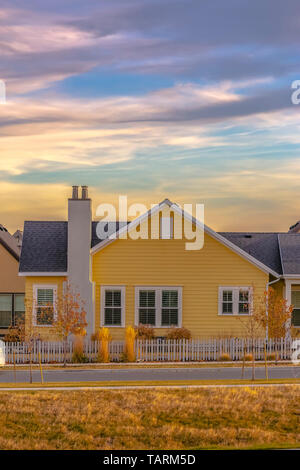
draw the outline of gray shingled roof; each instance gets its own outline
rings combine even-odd
[[[300,233],[286,233],[278,235],[282,265],[283,274],[287,275],[288,274],[300,274]]]
[[[67,255],[68,233],[68,223],[65,221],[25,221],[19,271],[22,272],[67,272]],[[98,222],[92,222],[92,234],[91,247],[102,241],[97,236],[96,229]],[[119,229],[120,224],[117,222],[116,226],[110,223],[103,223],[108,235]]]
[[[220,235],[227,239],[268,267],[279,274],[282,274],[282,271],[280,255],[278,243],[278,233],[242,232],[220,232]],[[299,273],[300,271],[300,263],[299,265]]]
[[[68,223],[63,221],[25,221],[24,226],[24,230],[19,269],[20,272],[67,272],[67,233]]]
[[[67,231],[67,222],[59,222],[27,221],[24,225],[24,229],[23,242],[20,261],[20,272],[67,272],[67,240],[68,236]],[[300,234],[288,233],[226,232],[220,232],[220,235],[227,239],[274,271],[280,274],[300,274]],[[96,229],[98,222],[92,222],[92,231],[91,248],[103,240],[97,238]],[[105,224],[109,234],[114,232],[114,224]],[[119,229],[119,223],[115,229]]]

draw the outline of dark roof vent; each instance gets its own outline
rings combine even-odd
[[[252,235],[251,234],[247,234],[243,236],[246,238],[252,238]]]

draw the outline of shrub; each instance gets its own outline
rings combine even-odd
[[[136,329],[136,335],[138,339],[142,339],[149,340],[153,339],[155,337],[154,328],[150,325],[142,325],[140,324]]]
[[[181,328],[176,328],[174,327],[169,330],[166,337],[168,339],[180,340],[181,339],[190,339],[191,337],[191,332],[187,329],[183,327]]]
[[[89,362],[88,358],[84,354],[77,351],[74,351],[72,357],[72,362],[75,363],[87,363]]]
[[[252,361],[253,359],[253,355],[251,354],[246,354],[244,358],[246,362],[247,361]]]
[[[96,332],[91,334],[90,338],[91,340],[92,341],[97,342],[95,341],[100,341],[99,336],[99,331]]]
[[[98,361],[101,362],[109,362],[110,359],[109,354],[109,344],[111,340],[111,336],[109,332],[109,329],[104,327],[99,330],[98,338],[99,336],[100,345],[100,349],[98,355]]]
[[[229,354],[228,353],[224,353],[220,355],[219,360],[222,361],[231,361],[231,358]]]
[[[83,349],[84,343],[84,338],[82,334],[78,334],[74,336],[74,348],[72,358],[72,362],[75,363],[83,363],[88,362],[88,358],[84,355]]]
[[[134,362],[136,358],[135,355],[134,347],[136,335],[136,330],[132,327],[130,326],[126,328],[125,337],[125,356],[127,361],[130,362]]]

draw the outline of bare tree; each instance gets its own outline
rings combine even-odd
[[[286,336],[289,332],[291,328],[291,318],[293,310],[293,306],[288,304],[286,299],[283,298],[281,294],[276,291],[270,286],[265,292],[261,300],[257,305],[255,309],[255,316],[258,322],[264,330],[266,334],[266,340],[271,339],[275,339],[275,357],[277,362],[278,355],[277,340]]]
[[[84,336],[87,324],[86,317],[86,312],[84,308],[84,304],[79,294],[72,287],[69,282],[66,282],[62,294],[57,298],[56,305],[56,312],[53,319],[53,323],[54,331],[63,342],[64,352],[64,366],[66,366],[66,348],[68,339],[71,334]]]

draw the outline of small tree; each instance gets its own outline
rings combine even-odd
[[[80,335],[84,336],[87,324],[86,317],[86,312],[84,309],[84,305],[79,293],[76,293],[68,281],[64,287],[62,295],[58,297],[56,304],[56,314],[53,321],[53,326],[56,333],[63,342],[64,360],[64,366],[66,366],[66,347],[68,338],[72,334],[77,335],[80,331]]]
[[[266,374],[266,378],[268,375],[267,339],[276,339],[284,337],[288,332],[290,328],[293,306],[288,306],[287,301],[270,286],[258,300],[253,305],[253,289],[251,290],[250,299],[250,315],[243,318],[238,317],[243,324],[246,332],[246,337],[251,338],[252,350],[252,379],[254,380],[255,376],[254,361],[254,344],[255,338],[261,337],[265,333],[265,342],[264,346]],[[276,344],[276,361],[277,359],[277,341]]]
[[[245,333],[245,337],[250,340],[251,344],[251,349],[252,369],[252,375],[251,379],[255,381],[255,340],[261,336],[261,327],[257,321],[257,319],[253,312],[253,309],[251,309],[250,314],[244,317],[237,317],[242,324],[244,328]],[[245,349],[243,352],[243,377],[244,375]]]
[[[255,314],[258,323],[259,323],[266,333],[266,339],[278,339],[286,336],[291,327],[291,318],[293,310],[293,306],[288,304],[286,300],[270,286],[265,292],[261,301],[255,310]],[[278,355],[277,342],[275,342],[275,352],[276,362]]]

